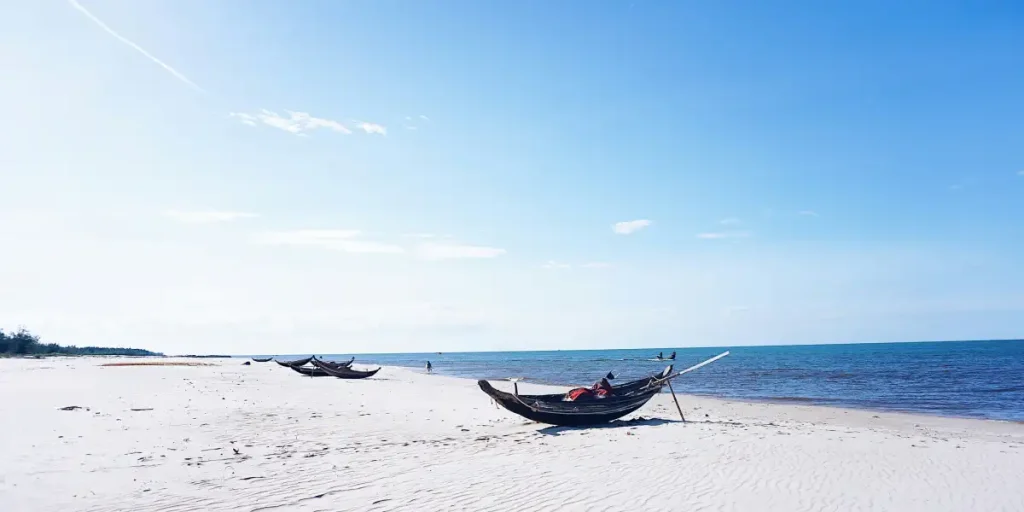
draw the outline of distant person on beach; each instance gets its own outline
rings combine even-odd
[[[427,361],[426,364],[426,371],[428,374],[432,372],[432,366],[430,361]]]

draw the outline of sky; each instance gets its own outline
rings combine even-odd
[[[28,327],[50,343],[143,347],[170,353],[329,353],[624,348],[1012,338],[1024,337],[1024,7],[1010,2],[610,2],[209,1],[1,0],[0,5],[0,112],[0,238],[0,328]]]

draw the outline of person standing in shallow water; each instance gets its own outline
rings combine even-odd
[[[426,364],[426,371],[428,374],[432,372],[432,366],[430,361],[427,361]]]

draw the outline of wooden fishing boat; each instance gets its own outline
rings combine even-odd
[[[261,363],[270,362],[273,358],[272,357],[264,358],[258,358],[254,357],[250,359],[255,362]]]
[[[362,379],[370,377],[376,374],[380,370],[380,366],[376,369],[367,371],[356,370],[346,366],[334,366],[326,365],[321,361],[314,359],[313,362],[314,367],[327,374],[342,379]]]
[[[312,361],[315,363],[319,363],[326,366],[335,367],[350,367],[354,361],[354,355],[350,360],[346,361],[331,361],[320,359],[314,356]]]
[[[672,366],[667,367],[663,372],[653,376],[612,387],[612,393],[604,398],[594,398],[585,400],[567,401],[565,393],[540,395],[519,395],[517,383],[513,394],[496,389],[486,380],[478,381],[479,388],[506,409],[525,418],[542,423],[561,426],[582,426],[606,423],[625,416],[638,410],[657,394],[675,378],[726,356],[730,352],[726,352],[680,372],[672,373]]]
[[[313,366],[290,366],[291,369],[301,374],[312,377],[321,377],[332,376],[320,368]]]
[[[313,355],[307,358],[290,361],[275,361],[279,365],[287,367],[300,367],[306,365],[313,359]]]
[[[495,388],[486,380],[478,380],[479,387],[505,409],[531,420],[552,425],[567,426],[579,426],[605,423],[622,417],[639,409],[661,390],[662,385],[658,381],[671,373],[671,366],[658,375],[613,387],[613,394],[605,398],[575,401],[566,401],[566,393],[538,395],[523,395],[501,391]]]

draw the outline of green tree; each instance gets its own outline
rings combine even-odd
[[[40,343],[40,338],[22,327],[17,332],[7,333],[0,329],[0,354],[7,355],[57,354],[74,355],[117,355],[140,356],[158,356],[163,354],[141,349],[123,348],[62,346],[56,343]]]

